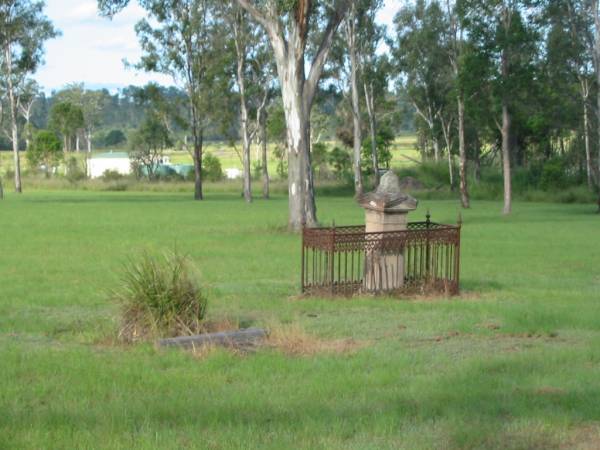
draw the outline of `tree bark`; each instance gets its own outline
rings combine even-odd
[[[92,152],[92,133],[89,129],[86,135],[87,147],[87,152],[90,153]]]
[[[434,155],[434,160],[437,164],[439,161],[440,149],[438,137],[437,136],[433,136],[432,139],[433,143]]]
[[[594,21],[594,33],[593,56],[596,79],[598,88],[597,91],[597,106],[596,110],[597,116],[597,130],[598,148],[597,163],[598,173],[597,178],[600,184],[600,13],[598,0],[592,0],[591,5]]]
[[[365,95],[365,100],[369,121],[369,128],[371,144],[371,153],[372,167],[374,174],[374,187],[376,188],[379,184],[380,179],[379,174],[379,167],[376,137],[376,121],[374,103],[373,85],[367,86],[367,82],[363,83]]]
[[[591,190],[593,189],[593,174],[590,144],[589,127],[589,115],[587,102],[587,98],[584,98],[583,104],[584,110],[584,140],[586,159],[586,171],[588,188]]]
[[[470,200],[468,191],[467,172],[467,161],[465,135],[465,112],[464,99],[462,93],[457,96],[458,112],[458,126],[459,148],[459,168],[460,188],[461,204],[463,208],[470,208]]]
[[[451,121],[450,119],[447,124],[440,113],[440,120],[444,136],[447,152],[447,158],[449,173],[449,177],[450,187],[453,192],[454,188],[454,173],[452,161],[451,148],[451,139],[450,135]]]
[[[354,175],[355,195],[358,196],[363,193],[363,187],[361,167],[361,157],[362,137],[359,96],[358,89],[358,64],[356,44],[355,6],[353,2],[349,16],[346,21],[346,35],[350,61],[350,80],[351,100],[353,120],[353,167]]]
[[[503,168],[504,190],[504,201],[503,214],[510,214],[512,209],[511,169],[510,146],[511,118],[506,100],[503,100],[502,109],[502,152]]]
[[[19,146],[17,108],[17,102],[12,77],[12,52],[8,42],[5,46],[5,59],[7,70],[6,76],[7,80],[7,88],[9,99],[11,122],[11,135],[13,151],[14,171],[15,192],[22,193],[20,162]]]
[[[240,114],[242,141],[243,179],[243,195],[246,202],[252,202],[251,183],[251,166],[250,161],[251,143],[249,127],[249,119],[246,98],[246,91],[244,71],[245,67],[246,49],[243,39],[242,33],[243,19],[241,10],[233,20],[233,27],[237,61],[237,80],[240,97]]]
[[[269,199],[270,195],[270,182],[268,170],[268,158],[267,125],[267,115],[264,107],[257,110],[259,132],[259,136],[262,153],[261,168],[263,185],[262,194],[264,199]]]
[[[279,8],[275,0],[268,0],[264,10],[259,9],[251,0],[237,0],[239,4],[253,16],[266,30],[274,53],[280,84],[287,128],[289,216],[288,227],[298,232],[303,226],[315,226],[317,222],[312,171],[310,164],[310,114],[316,90],[336,32],[349,6],[347,1],[338,3],[330,16],[315,54],[307,76],[305,70],[305,52],[308,35],[311,2],[307,0],[295,1],[286,30],[279,16]]]
[[[194,163],[195,183],[194,200],[203,200],[202,181],[201,169],[202,163],[202,152],[201,148],[195,147],[194,150],[194,154],[193,159]]]

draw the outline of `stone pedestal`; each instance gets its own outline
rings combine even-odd
[[[359,198],[359,203],[365,210],[366,233],[380,233],[407,230],[407,213],[417,208],[417,201],[412,197],[401,192],[398,178],[393,172],[389,171],[382,177],[380,185],[376,191],[365,194]],[[398,248],[386,248],[384,234],[375,240],[368,238],[365,259],[364,291],[373,293],[397,290],[404,286],[404,259],[403,250]]]

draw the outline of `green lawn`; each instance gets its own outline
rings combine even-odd
[[[592,449],[600,447],[600,219],[593,206],[517,203],[512,217],[502,218],[500,203],[475,202],[472,209],[463,213],[462,297],[453,299],[298,299],[300,244],[298,236],[281,231],[286,222],[287,200],[282,197],[245,205],[236,194],[208,194],[205,202],[192,202],[190,193],[68,192],[11,193],[0,205],[0,449],[270,448],[337,449]],[[353,339],[358,348],[346,353],[324,352],[309,356],[292,356],[273,348],[242,355],[220,349],[198,358],[186,352],[157,350],[150,344],[125,347],[113,343],[119,309],[107,299],[123,262],[143,249],[169,249],[175,246],[190,253],[210,290],[209,320],[233,319],[247,325],[296,328],[323,340]],[[320,197],[317,205],[322,222],[362,223],[362,212],[350,198]],[[430,207],[435,221],[455,221],[458,211],[456,202],[423,201],[411,218],[419,221]]]

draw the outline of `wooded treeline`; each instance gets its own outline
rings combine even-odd
[[[171,75],[177,88],[131,87],[116,95],[72,85],[48,99],[35,94],[36,86],[28,80],[41,60],[41,42],[57,35],[36,1],[12,0],[0,6],[0,21],[15,33],[0,33],[2,94],[6,133],[18,162],[19,142],[27,147],[33,128],[52,128],[62,137],[64,150],[101,144],[99,130],[115,140],[125,124],[137,127],[163,126],[192,155],[195,167],[195,199],[202,199],[203,143],[214,138],[240,143],[244,172],[244,199],[252,201],[250,146],[261,147],[262,195],[268,197],[267,140],[278,139],[285,143],[289,197],[289,226],[294,229],[317,223],[313,176],[324,151],[320,140],[334,138],[343,144],[338,162],[348,158],[356,194],[377,183],[387,144],[400,128],[415,127],[422,159],[447,164],[451,186],[458,189],[463,207],[469,207],[469,180],[477,182],[482,166],[499,167],[504,179],[504,213],[511,212],[513,171],[518,168],[547,173],[559,189],[564,178],[579,179],[593,191],[600,180],[600,20],[598,0],[417,0],[403,4],[390,30],[375,20],[384,0],[230,0],[140,0],[148,16],[135,27],[144,55],[136,64],[139,69]],[[126,6],[128,0],[98,0],[99,13],[110,17]],[[27,44],[38,52],[37,59],[30,59]],[[42,30],[33,45],[30,29]],[[28,29],[19,17],[29,17]]]

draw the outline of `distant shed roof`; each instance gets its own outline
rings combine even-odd
[[[92,158],[95,159],[129,159],[129,154],[125,152],[104,152],[106,153],[101,153],[93,155]]]

